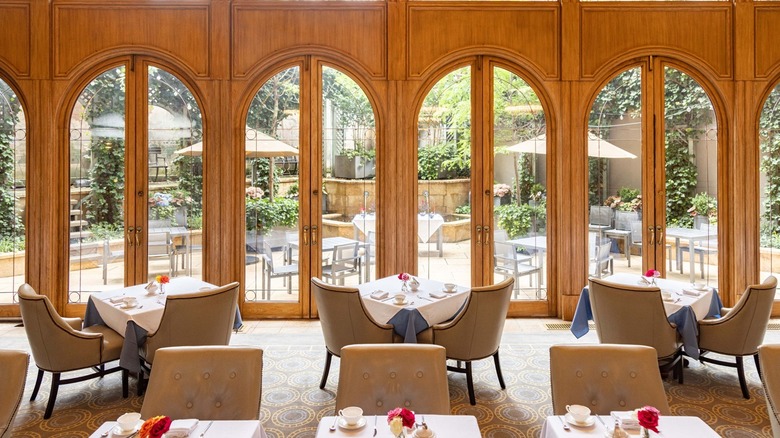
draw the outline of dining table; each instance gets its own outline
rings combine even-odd
[[[421,242],[427,243],[435,233],[437,237],[436,248],[441,258],[443,255],[443,225],[445,221],[442,215],[435,213],[419,213],[417,216],[417,233]],[[376,215],[373,213],[360,213],[353,217],[352,222],[355,227],[355,241],[359,238],[359,231],[365,235],[367,240],[370,233],[376,233]]]
[[[609,415],[592,416],[587,423],[593,423],[588,426],[583,426],[567,422],[562,414],[557,416],[548,416],[542,427],[540,438],[560,438],[593,437],[603,438],[606,432],[614,427],[614,418]],[[658,429],[661,433],[657,435],[652,431],[650,436],[656,436],[666,438],[717,438],[721,436],[701,419],[693,416],[673,416],[659,415]],[[626,429],[630,437],[639,437],[639,429]],[[568,426],[568,430],[564,430],[564,424]]]
[[[220,438],[228,437],[233,438],[267,438],[267,434],[259,420],[202,420],[197,423],[196,429],[190,433],[189,437]],[[117,425],[117,421],[109,421],[102,424],[89,438],[116,438],[120,437],[137,438],[131,434],[113,433]]]
[[[687,240],[688,246],[691,250],[689,254],[689,274],[691,283],[695,283],[695,259],[693,251],[696,242],[701,241],[710,240],[717,237],[708,229],[679,228],[677,227],[668,227],[666,230],[666,236],[675,239],[675,247],[677,250],[677,260],[678,268],[682,273],[682,252],[680,249],[680,240]]]
[[[156,331],[159,326],[164,311],[167,296],[172,295],[195,292],[217,288],[217,286],[195,278],[182,276],[171,278],[169,283],[164,285],[164,290],[153,293],[149,293],[146,288],[147,284],[141,284],[123,288],[91,294],[87,303],[84,320],[84,327],[101,324],[109,327],[124,337],[124,342],[119,362],[120,366],[132,372],[140,373],[140,363],[138,359],[138,348],[144,344],[147,333]],[[135,297],[138,305],[126,309],[121,300],[128,297]],[[234,325],[234,329],[239,329],[243,324],[240,313],[237,307]]]
[[[364,415],[356,427],[342,427],[346,423],[339,422],[339,417],[329,416],[322,417],[318,426],[315,438],[339,438],[343,437],[358,438],[396,438],[390,431],[386,414],[380,415]],[[432,415],[415,413],[415,421],[419,424],[425,422],[429,429],[435,433],[436,438],[448,438],[452,437],[463,438],[481,438],[481,433],[475,416],[467,415]],[[331,426],[335,426],[335,430],[331,431]],[[414,436],[412,431],[407,436]]]
[[[396,304],[393,297],[402,291],[403,282],[396,276],[389,276],[357,286],[367,312],[377,321],[393,325],[396,333],[404,338],[404,343],[417,343],[417,334],[436,324],[444,322],[455,316],[464,305],[469,295],[470,288],[456,285],[453,291],[449,292],[444,289],[444,282],[438,280],[418,278],[419,284],[418,290],[406,292],[407,298],[403,304]]]
[[[663,301],[664,308],[670,322],[674,323],[682,339],[686,355],[695,359],[699,358],[698,337],[698,321],[712,317],[720,317],[720,310],[723,306],[717,290],[708,286],[702,290],[698,290],[688,283],[656,277],[655,282],[662,292],[669,292],[671,299]],[[573,318],[570,331],[579,339],[589,332],[588,321],[593,319],[588,286],[585,286],[581,292]],[[640,275],[625,273],[618,273],[603,279],[607,281],[620,284],[649,286],[646,279]]]

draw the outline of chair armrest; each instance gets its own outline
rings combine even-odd
[[[82,328],[82,319],[77,317],[72,318],[68,317],[63,317],[64,322],[67,324],[75,330],[80,331]]]
[[[730,312],[733,308],[723,307],[720,310],[721,317],[722,316],[724,316]]]

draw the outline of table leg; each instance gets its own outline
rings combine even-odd
[[[443,226],[439,226],[438,230],[437,231],[437,248],[439,253],[439,257],[443,257]]]
[[[693,239],[689,239],[689,268],[690,280],[691,284],[695,283],[695,272],[694,241]]]

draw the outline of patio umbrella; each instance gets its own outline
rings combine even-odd
[[[636,158],[635,155],[589,132],[588,135],[588,156],[602,158]],[[541,135],[508,147],[507,150],[512,152],[546,154],[546,144],[547,146],[546,134]]]
[[[273,200],[273,179],[274,157],[298,156],[298,149],[272,137],[266,134],[253,129],[246,129],[245,154],[247,158],[269,158],[270,162],[269,175],[269,198]],[[203,152],[203,143],[199,142],[174,152],[177,154],[192,156],[201,156]]]

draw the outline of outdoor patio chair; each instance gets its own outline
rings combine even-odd
[[[590,274],[600,279],[607,271],[611,276],[614,272],[614,259],[610,254],[612,242],[611,239],[603,239],[600,243],[596,245],[595,257],[590,260]]]
[[[322,268],[322,275],[323,279],[330,279],[333,284],[337,283],[344,286],[344,278],[357,275],[359,282],[362,277],[361,257],[358,252],[359,241],[351,243],[334,246],[330,262]]]
[[[292,285],[291,278],[298,274],[298,263],[286,264],[279,264],[275,262],[273,251],[271,245],[268,241],[263,241],[263,251],[261,258],[263,263],[262,268],[262,289],[261,293],[267,300],[271,300],[271,293],[272,279],[277,278],[286,278],[287,293],[292,294]]]
[[[537,276],[537,284],[542,285],[542,265],[538,263],[536,254],[528,254],[521,245],[515,243],[494,241],[494,273],[502,275],[505,278],[513,278],[515,281],[514,287],[516,295],[520,291],[519,280],[522,276],[529,276],[529,285],[533,286],[533,276]]]
[[[153,169],[155,172],[155,180],[159,181],[159,173],[161,169],[164,171],[164,175],[166,182],[168,179],[168,166],[167,161],[164,155],[160,146],[151,146],[150,144],[148,151],[148,162],[149,172],[150,176]]]
[[[643,242],[642,235],[642,227],[643,229],[642,220],[634,221],[630,222],[631,232],[631,237],[630,248],[639,248],[640,255],[642,255]],[[667,251],[667,258],[669,266],[669,271],[673,270],[672,269],[672,245],[666,242],[665,247]]]

